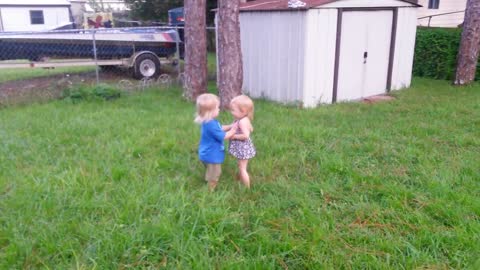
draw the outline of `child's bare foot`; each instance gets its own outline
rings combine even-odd
[[[216,187],[218,182],[216,181],[209,181],[208,184],[208,188],[210,192],[213,192],[214,191]]]
[[[243,185],[246,185],[244,186],[248,189],[250,189],[250,181],[246,181],[242,180],[241,183],[242,181]]]

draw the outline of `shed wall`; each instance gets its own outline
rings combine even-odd
[[[70,22],[69,16],[69,12],[67,7],[2,7],[1,10],[3,27],[3,31],[35,31],[48,30],[56,27],[56,26]],[[42,10],[44,17],[44,24],[32,25],[30,19],[30,10]]]
[[[397,90],[408,87],[410,86],[412,75],[413,62],[415,42],[417,18],[417,9],[413,8],[398,8],[398,18],[396,38],[395,53],[392,74],[392,79],[391,90]]]
[[[309,107],[313,107],[321,103],[331,103],[332,99],[332,93],[334,77],[334,71],[337,23],[338,10],[334,9],[312,9],[307,12],[306,23],[306,42],[304,84],[304,106]]]
[[[305,30],[306,12],[299,11],[297,12],[269,12],[266,14],[263,12],[241,13],[240,17],[244,78],[242,91],[254,97],[264,97],[276,101],[286,103],[297,102],[303,102],[304,59],[305,53]]]
[[[339,1],[328,4],[322,5],[321,8],[340,8],[359,7],[363,8],[372,7],[408,7],[413,6],[415,5],[409,3],[395,0],[342,0],[344,1]]]

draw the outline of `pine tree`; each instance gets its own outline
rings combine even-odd
[[[198,95],[206,92],[207,82],[207,56],[206,21],[206,0],[184,0],[185,30],[185,68],[184,91],[186,97],[191,100],[194,101]]]
[[[465,13],[465,17],[458,56],[456,74],[454,84],[457,85],[467,85],[474,81],[479,56],[480,44],[480,0],[467,0],[467,7]]]
[[[243,74],[240,33],[239,8],[240,4],[239,0],[218,0],[218,46],[217,50],[218,64],[218,86],[222,108],[228,108],[231,99],[236,96],[241,94],[241,90],[243,82]]]

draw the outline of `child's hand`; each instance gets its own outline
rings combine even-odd
[[[238,124],[236,123],[234,124],[232,124],[230,129],[226,134],[225,139],[232,139],[235,135],[238,128]]]
[[[232,127],[234,125],[231,124],[229,125],[222,125],[222,130],[225,131],[229,131]]]

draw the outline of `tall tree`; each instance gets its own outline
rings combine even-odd
[[[240,4],[239,0],[218,0],[218,46],[217,50],[218,62],[218,85],[222,108],[228,108],[230,102],[233,97],[241,94],[241,89],[243,82],[243,73],[240,34],[239,9]]]
[[[454,84],[457,85],[466,85],[474,81],[479,56],[480,44],[480,0],[468,0],[465,15],[460,46],[458,56],[456,74]]]
[[[185,24],[185,77],[184,86],[185,96],[194,101],[198,95],[206,92],[207,82],[207,66],[206,15],[206,0],[185,0],[184,6]]]

